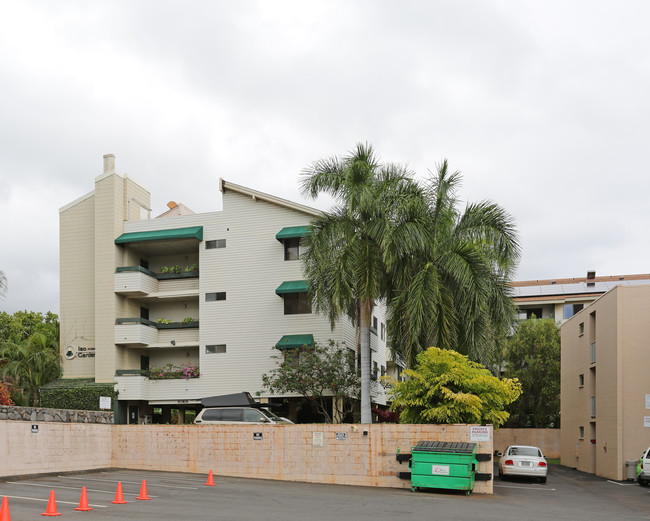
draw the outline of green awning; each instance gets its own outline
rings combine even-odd
[[[304,280],[300,280],[296,281],[286,281],[276,288],[275,292],[277,295],[281,295],[291,293],[304,293],[309,291],[309,286],[308,281]]]
[[[275,347],[278,349],[297,349],[302,347],[306,345],[311,347],[314,343],[314,339],[312,334],[304,334],[300,335],[285,335],[276,343]]]
[[[124,233],[114,240],[115,244],[121,244],[146,241],[183,239],[193,238],[203,241],[203,226],[196,226],[194,227],[149,231],[126,233]]]
[[[300,238],[308,235],[312,233],[312,226],[295,226],[293,227],[286,227],[281,230],[276,234],[276,238],[279,242],[285,239],[296,238]]]

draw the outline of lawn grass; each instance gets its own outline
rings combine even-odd
[[[550,464],[554,464],[558,465],[561,463],[560,458],[546,458],[547,463]]]

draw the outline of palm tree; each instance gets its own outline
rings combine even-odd
[[[2,271],[0,269],[0,299],[4,300],[4,298],[6,295],[7,290],[8,286],[6,274]]]
[[[29,404],[39,406],[39,389],[44,385],[57,378],[61,375],[60,361],[58,351],[48,344],[48,338],[43,333],[35,333],[27,339],[19,342],[7,342],[0,345],[0,361],[5,361],[0,373],[3,378],[9,376],[26,397]]]
[[[432,241],[425,243],[419,252],[402,258],[394,266],[392,282],[393,289],[389,303],[389,335],[391,347],[412,367],[418,353],[433,345],[458,351],[481,363],[489,363],[497,343],[503,340],[514,319],[514,309],[509,292],[508,285],[519,257],[520,251],[512,217],[499,206],[489,201],[470,204],[461,212],[458,208],[456,193],[461,180],[460,172],[450,173],[445,160],[429,181],[426,190],[428,202],[428,225],[432,233]]]
[[[361,423],[371,423],[370,370],[370,330],[372,309],[376,302],[390,296],[391,280],[389,274],[401,257],[409,253],[412,242],[421,243],[427,230],[418,224],[418,218],[426,215],[420,188],[412,180],[410,173],[402,166],[380,163],[370,144],[358,144],[355,150],[345,157],[334,157],[317,161],[304,171],[301,186],[304,194],[313,197],[325,192],[334,197],[337,205],[331,212],[313,222],[313,234],[306,239],[307,249],[303,258],[305,275],[309,281],[315,309],[329,317],[332,323],[343,314],[349,316],[357,327],[361,372]]]

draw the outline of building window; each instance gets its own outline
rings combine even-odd
[[[224,344],[220,344],[218,345],[206,345],[206,349],[205,350],[206,354],[217,354],[226,353],[226,345]]]
[[[596,361],[596,342],[591,342],[590,347],[590,353],[591,357],[590,358],[591,364],[594,364]]]
[[[284,240],[284,261],[295,260],[299,260],[300,256],[300,238],[290,238]]]
[[[382,377],[386,375],[386,367],[383,365],[381,365],[380,368],[381,371],[381,375]]]
[[[386,337],[386,325],[383,323],[381,323],[381,333],[380,337],[382,341],[385,341]]]
[[[371,332],[377,334],[378,322],[378,321],[377,317],[373,316],[372,319]]]
[[[594,418],[596,417],[596,398],[597,397],[593,396],[591,398],[591,417]]]
[[[225,301],[226,299],[226,292],[217,292],[213,293],[206,293],[205,298],[206,302],[217,301]]]
[[[530,319],[533,318],[533,314],[535,318],[543,318],[543,312],[542,308],[530,308],[532,309],[528,309],[524,310],[526,314],[526,319]]]
[[[581,337],[584,333],[584,322],[583,322],[579,324],[579,334]]]
[[[305,292],[298,293],[288,293],[283,295],[284,301],[284,315],[299,314],[309,314],[312,312],[311,305],[311,296]]]
[[[564,304],[563,311],[563,317],[565,320],[570,318],[578,312],[582,310],[584,308],[584,304]]]
[[[145,307],[140,307],[140,318],[145,320],[149,320],[150,315],[149,314],[149,309]]]
[[[580,374],[579,377],[579,386],[582,387],[584,386],[584,374]]]
[[[206,241],[206,246],[205,244],[206,249],[226,248],[226,239],[219,239],[217,240],[210,240]]]
[[[579,437],[580,439],[584,439],[584,426],[580,426],[579,429]]]

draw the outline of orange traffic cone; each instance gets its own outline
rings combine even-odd
[[[119,504],[126,504],[126,502],[123,497],[122,486],[121,482],[118,482],[117,487],[115,499],[110,503]]]
[[[57,512],[55,496],[55,491],[51,490],[50,494],[47,508],[46,512],[41,514],[41,515],[46,516],[58,516],[62,514]]]
[[[83,486],[82,489],[79,507],[77,507],[73,510],[82,511],[89,511],[94,509],[90,507],[89,507],[87,495],[87,491],[85,486]]]
[[[141,487],[140,494],[136,499],[139,500],[150,500],[151,498],[147,496],[147,491],[146,480],[143,479]]]
[[[5,495],[3,498],[2,505],[0,509],[0,521],[10,521],[10,515],[9,510],[8,499]]]
[[[213,477],[213,471],[211,470],[210,469],[207,483],[204,484],[207,486],[216,486]]]

